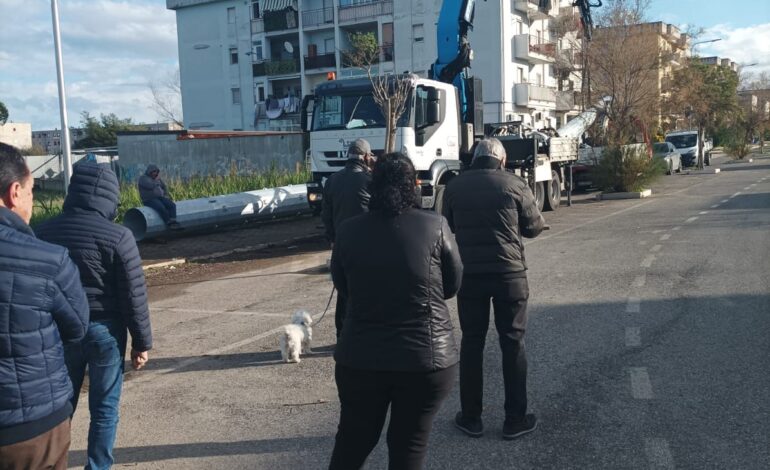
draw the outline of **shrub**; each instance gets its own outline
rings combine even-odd
[[[665,163],[659,159],[650,159],[643,149],[623,147],[609,147],[604,150],[601,160],[593,170],[593,177],[599,188],[605,191],[622,192],[641,191],[665,172]]]

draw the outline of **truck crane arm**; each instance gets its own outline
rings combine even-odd
[[[584,36],[587,41],[591,41],[592,39],[593,22],[590,8],[597,8],[602,6],[602,0],[596,0],[596,3],[593,3],[589,0],[574,0],[573,7],[578,7],[580,11],[582,25],[584,32]]]

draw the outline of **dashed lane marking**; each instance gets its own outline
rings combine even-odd
[[[710,212],[706,211],[702,211],[698,214],[701,215],[706,215]]]
[[[723,204],[729,202],[729,199],[725,199],[721,201],[720,200],[720,204]]]
[[[671,238],[671,234],[665,234],[660,237],[660,241],[665,241]]]
[[[671,451],[667,440],[662,438],[647,438],[645,441],[645,452],[647,456],[650,468],[654,470],[673,470],[675,467]]]
[[[654,395],[650,378],[646,367],[631,367],[629,370],[631,385],[632,396],[637,399],[644,399],[648,400],[654,398]]]
[[[685,223],[691,223],[695,221],[700,217],[697,216],[693,216],[686,220]]]
[[[637,347],[641,346],[641,332],[639,327],[627,327],[625,331],[625,345],[628,347]]]
[[[681,226],[676,226],[678,227],[675,227],[671,230],[673,231],[677,231],[681,230]]]
[[[637,276],[636,277],[632,283],[632,287],[637,288],[641,288],[645,286],[646,282],[646,274],[642,274]]]
[[[655,259],[655,255],[649,255],[641,262],[641,267],[647,268],[651,267],[651,266]]]
[[[719,204],[715,204],[710,207],[711,209],[715,209],[719,207]]]
[[[740,193],[742,192],[737,192],[731,196],[730,197],[730,198],[734,198],[742,194]]]
[[[637,297],[629,297],[627,303],[626,308],[626,312],[629,313],[639,313],[640,311],[640,299]]]
[[[658,244],[659,245],[655,245],[649,250],[652,252],[659,252],[663,247],[662,245]]]

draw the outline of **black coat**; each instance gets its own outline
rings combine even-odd
[[[541,233],[545,225],[545,221],[537,207],[531,190],[523,179],[509,172],[499,169],[499,161],[488,156],[474,159],[470,169],[451,180],[445,190],[443,213],[456,236],[466,275],[523,272],[527,270],[522,237],[533,238]]]
[[[112,221],[116,216],[119,197],[119,186],[115,173],[94,163],[82,163],[75,166],[68,193],[61,215],[43,223],[36,230],[37,236],[42,239],[68,248],[70,256],[79,268],[81,281],[88,297],[92,321],[105,320],[121,320],[128,329],[132,338],[132,348],[143,352],[152,348],[152,338],[146,286],[141,260],[134,237],[129,229]]]
[[[70,402],[73,392],[64,359],[63,342],[77,342],[85,336],[88,324],[88,303],[78,278],[78,271],[64,248],[36,239],[28,225],[17,215],[5,207],[0,207],[0,446],[30,439],[51,429],[69,417],[72,410]]]
[[[394,217],[386,217],[377,210],[345,221],[338,230],[331,266],[334,284],[341,294],[347,296],[347,312],[335,353],[335,360],[342,365],[357,369],[395,371],[433,371],[450,367],[458,362],[458,352],[446,300],[457,294],[462,276],[462,265],[453,236],[444,218],[435,213],[412,209]]]
[[[368,187],[371,177],[369,170],[364,161],[360,159],[349,159],[343,169],[331,175],[326,182],[322,202],[322,212],[321,217],[325,227],[326,236],[330,242],[334,242],[337,230],[342,222],[352,217],[367,212],[370,196]]]

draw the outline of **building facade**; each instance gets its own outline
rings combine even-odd
[[[193,129],[263,130],[299,130],[301,98],[332,75],[337,78],[359,77],[365,73],[349,62],[350,34],[373,33],[379,46],[379,58],[373,68],[376,73],[409,72],[425,77],[437,55],[436,25],[442,1],[423,0],[167,0],[167,7],[176,12],[182,97],[186,128]],[[472,74],[483,79],[486,122],[496,122],[517,119],[537,128],[554,127],[566,122],[568,114],[575,114],[574,80],[560,80],[559,60],[568,41],[555,37],[548,23],[560,14],[573,12],[570,0],[541,1],[537,0],[490,1],[476,3],[475,27],[470,39],[475,51]]]
[[[0,142],[13,146],[19,149],[29,149],[32,145],[32,137],[31,124],[27,123],[15,123],[11,122],[1,125],[0,126]]]
[[[32,144],[41,148],[49,155],[58,154],[62,152],[61,130],[57,129],[45,130],[32,131]],[[73,146],[78,141],[85,137],[85,133],[84,129],[78,128],[70,128],[70,141]]]

